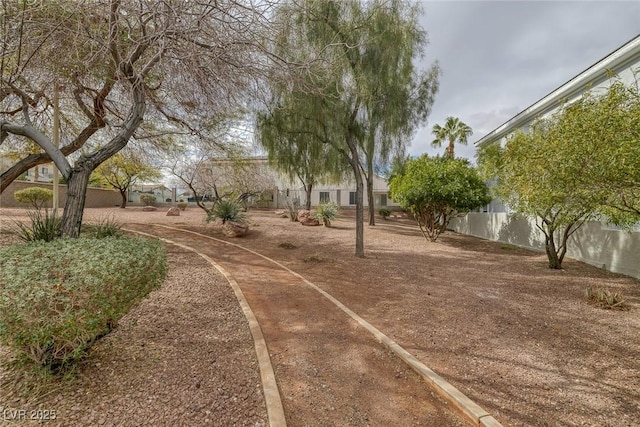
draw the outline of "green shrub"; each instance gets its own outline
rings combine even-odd
[[[16,222],[14,232],[20,239],[27,242],[40,241],[50,242],[55,239],[60,235],[61,225],[61,218],[56,215],[56,209],[50,212],[46,209],[36,209],[28,212],[28,215],[31,221],[31,225],[29,226],[21,222]]]
[[[379,214],[383,219],[387,219],[391,214],[391,212],[388,208],[384,207],[379,209]]]
[[[156,197],[153,195],[147,194],[143,194],[141,195],[140,196],[140,201],[146,206],[154,206],[156,202]]]
[[[16,191],[14,195],[15,200],[21,203],[30,204],[33,208],[37,210],[42,208],[45,204],[53,199],[53,191],[51,190],[39,187],[29,187],[24,189]]]
[[[54,373],[73,365],[95,341],[115,327],[120,318],[151,291],[159,286],[166,272],[166,255],[160,241],[122,238],[81,239],[58,239],[51,242],[36,242],[0,249],[0,342],[13,348],[20,359],[37,368],[46,368]]]
[[[207,212],[207,221],[210,222],[218,219],[222,220],[223,225],[228,221],[233,222],[239,222],[241,223],[246,222],[246,215],[244,214],[242,206],[237,202],[230,200],[220,200]]]
[[[319,221],[321,221],[325,226],[329,227],[331,226],[331,222],[337,218],[338,208],[336,204],[331,202],[325,204],[321,204],[316,207],[313,217]]]
[[[176,205],[179,209],[183,211],[188,207],[188,203],[186,202],[178,202]]]
[[[122,235],[122,230],[121,232],[122,225],[115,220],[112,216],[106,216],[86,225],[83,231],[87,237],[93,237],[99,239],[107,237],[117,237]]]
[[[614,309],[623,310],[627,308],[624,303],[625,301],[621,293],[600,289],[594,289],[590,286],[585,289],[585,295],[588,301],[593,304],[606,309]]]

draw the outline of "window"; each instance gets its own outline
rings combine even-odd
[[[385,207],[387,206],[387,195],[385,194],[380,194],[380,206]]]
[[[350,192],[349,195],[349,204],[351,205],[355,205],[356,203],[356,192]]]
[[[330,202],[330,194],[327,190],[326,192],[322,191],[320,192],[319,193],[319,200],[321,204]]]
[[[49,174],[49,170],[48,167],[42,167],[41,169],[41,173],[44,175],[48,175]]]

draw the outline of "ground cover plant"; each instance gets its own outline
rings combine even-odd
[[[0,250],[0,341],[14,350],[18,360],[35,369],[41,368],[54,373],[62,371],[79,360],[96,340],[111,331],[117,324],[118,320],[151,291],[159,286],[166,273],[166,256],[160,241],[110,237],[102,239],[57,239],[51,242],[40,241],[10,246]]]

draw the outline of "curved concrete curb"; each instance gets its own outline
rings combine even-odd
[[[162,241],[182,248],[193,252],[203,258],[219,271],[227,280],[231,286],[246,318],[252,335],[259,365],[269,423],[270,427],[286,427],[286,421],[283,407],[265,340],[258,322],[238,284],[232,276],[221,266],[209,257],[188,246],[163,238],[147,233],[124,228],[122,230],[150,237],[157,238]],[[175,229],[182,231],[187,230]]]
[[[331,301],[339,308],[362,326],[380,342],[392,351],[422,377],[432,389],[448,402],[465,417],[475,425],[489,427],[503,427],[495,418],[452,385],[383,333],[343,304],[331,295],[289,268],[274,260],[257,252],[237,244],[192,231],[158,224],[153,224],[156,226],[192,234],[233,246],[251,253],[275,264],[297,277]]]

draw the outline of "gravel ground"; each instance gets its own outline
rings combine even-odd
[[[164,284],[121,320],[118,328],[93,346],[75,381],[62,384],[60,388],[34,401],[23,401],[12,394],[7,372],[0,370],[0,405],[3,409],[0,425],[39,425],[38,418],[52,418],[45,425],[66,426],[194,426],[198,425],[223,426],[264,426],[268,424],[259,371],[252,340],[246,320],[226,279],[204,260],[191,252],[168,245],[169,271]],[[0,234],[0,240],[11,241],[8,235]],[[24,415],[11,411],[24,410]]]
[[[436,244],[427,243],[409,222],[396,219],[365,228],[365,259],[353,257],[354,225],[348,215],[334,222],[335,228],[303,227],[267,212],[250,212],[251,234],[235,242],[270,256],[320,286],[377,327],[508,426],[639,426],[640,414],[640,281],[601,270],[573,260],[565,260],[565,271],[548,270],[545,255],[448,232]],[[183,313],[176,311],[166,323],[159,322],[180,295],[198,295],[185,309],[201,303],[204,287],[192,292],[193,280],[177,280],[171,301],[152,310],[153,295],[129,315],[133,316],[147,305],[151,311],[147,324],[138,316],[136,324],[125,323],[95,349],[74,390],[43,400],[38,408],[58,409],[72,418],[71,408],[76,405],[93,426],[111,410],[122,425],[153,425],[141,420],[160,419],[159,410],[173,425],[189,413],[192,417],[184,425],[201,425],[205,419],[192,406],[178,417],[169,415],[195,400],[214,408],[215,404],[250,392],[247,403],[260,391],[250,336],[230,289],[222,284],[228,297],[216,312],[235,312],[239,323],[208,341],[205,332],[174,336],[168,333]],[[217,377],[218,387],[234,391],[212,396],[215,386],[200,402],[194,375],[213,375],[207,370],[194,374],[188,366],[206,368],[202,350],[227,345],[227,335],[238,328],[244,330],[242,360],[234,371],[225,359],[219,369],[224,372],[231,370],[247,380],[236,392],[234,379],[228,376]],[[216,226],[204,224],[202,211],[191,207],[179,217],[166,217],[163,210],[143,214],[139,208],[87,210],[87,219],[112,215],[122,222],[165,223],[194,229],[222,237]],[[587,285],[619,291],[627,298],[628,311],[603,310],[588,304],[583,297]],[[185,266],[185,258],[172,265],[174,278],[187,277],[201,269]],[[207,345],[196,344],[192,361],[184,358],[191,337],[200,337]],[[221,420],[216,412],[212,424],[226,425],[247,416],[229,412],[229,420]],[[266,422],[264,410],[256,411],[255,422]],[[171,346],[175,339],[182,340],[180,352]],[[246,412],[259,406],[253,401],[244,406]],[[203,315],[202,305],[189,316]],[[211,272],[203,286],[212,286]],[[164,404],[157,395],[172,399]],[[165,383],[155,389],[154,379]],[[143,341],[148,349],[135,349]],[[161,350],[152,352],[154,342]]]

